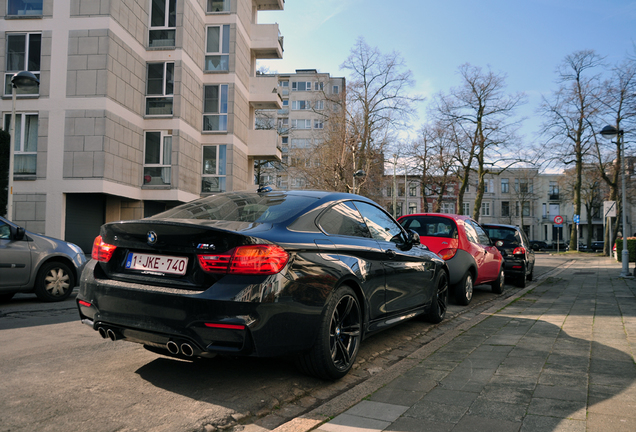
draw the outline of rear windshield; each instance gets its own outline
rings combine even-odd
[[[192,219],[246,222],[267,223],[277,223],[295,216],[299,214],[312,203],[316,202],[317,198],[304,196],[271,193],[264,195],[253,193],[225,193],[199,199],[179,206],[151,217],[151,219]]]
[[[485,226],[484,228],[491,240],[495,242],[500,240],[504,242],[504,246],[518,246],[522,244],[520,233],[516,230],[512,228],[496,227],[491,227]]]
[[[452,220],[447,218],[434,216],[412,216],[400,220],[400,222],[404,228],[413,230],[421,236],[432,237],[453,238],[457,238],[457,228],[455,222]]]

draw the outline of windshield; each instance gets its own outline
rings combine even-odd
[[[261,195],[254,193],[225,193],[199,199],[179,206],[151,217],[151,219],[191,219],[266,223],[277,223],[290,218],[298,214],[317,199],[312,197],[272,193]]]
[[[488,235],[494,243],[499,240],[503,241],[505,246],[520,246],[522,242],[521,237],[519,232],[513,228],[495,227],[490,227],[486,226],[485,229]]]
[[[421,236],[432,237],[457,238],[457,230],[455,222],[452,220],[444,217],[430,216],[412,216],[400,220],[400,222],[404,228],[413,230]]]

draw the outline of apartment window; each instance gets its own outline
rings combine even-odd
[[[558,200],[559,198],[559,187],[557,182],[555,181],[550,181],[549,184],[549,199],[554,200]]]
[[[7,15],[12,16],[35,15],[42,15],[43,0],[8,0],[7,5]]]
[[[386,191],[386,195],[387,197],[391,197],[392,195],[392,191],[393,191],[392,187],[387,187]]]
[[[292,119],[292,128],[297,129],[311,129],[311,120],[309,119]]]
[[[292,91],[311,91],[311,82],[292,82]]]
[[[296,100],[298,101],[292,101],[292,110],[309,110],[310,108],[310,101],[300,100]]]
[[[455,203],[449,202],[443,202],[441,207],[441,211],[442,213],[453,214],[455,213]]]
[[[281,137],[281,142],[283,146],[284,146],[288,145],[289,139],[289,137]]]
[[[488,202],[483,202],[481,206],[481,215],[484,216],[490,216],[490,203]]]
[[[484,182],[484,193],[487,193],[492,192],[492,191],[489,184],[489,180],[487,179],[485,179]]]
[[[410,215],[411,214],[417,213],[417,204],[415,203],[409,203],[408,211]]]
[[[228,85],[204,85],[204,106],[203,127],[203,131],[226,132],[227,130],[228,116]]]
[[[176,22],[176,0],[152,0],[150,17],[149,42],[149,47],[175,47]]]
[[[207,0],[207,13],[225,12],[229,12],[230,10],[230,0]]]
[[[288,88],[289,86],[289,81],[279,81],[278,84],[281,87]]]
[[[509,179],[507,178],[502,178],[501,181],[501,192],[504,193],[509,193]]]
[[[462,204],[462,214],[467,216],[470,215],[470,203],[465,202],[463,203]]]
[[[314,82],[314,90],[317,91],[322,91],[323,89],[324,83],[320,82]]]
[[[520,206],[518,201],[516,201],[515,204],[515,217],[519,217],[520,213]]]
[[[39,80],[40,74],[41,42],[41,33],[28,33],[14,34],[6,33],[6,60],[5,87],[4,94],[8,96],[12,95],[12,88],[11,79],[15,73],[25,70],[32,72]],[[34,88],[26,90],[20,89],[16,89],[16,95],[39,95],[39,87],[35,86]]]
[[[414,197],[417,196],[417,186],[415,185],[409,185],[409,195],[410,197]]]
[[[229,71],[229,53],[230,25],[223,25],[221,26],[211,26],[207,27],[206,49],[205,64],[205,71]]]
[[[339,86],[337,85],[333,85],[332,88],[332,94],[339,94]]]
[[[314,120],[314,129],[322,129],[324,128],[324,124],[323,120]]]
[[[173,114],[174,75],[174,63],[170,62],[164,63],[149,63],[147,67],[146,114],[150,116],[160,115],[165,116]]]
[[[529,216],[527,217],[531,216],[531,209],[530,202],[526,201],[527,202],[523,202],[522,207],[523,215],[524,217]]]
[[[283,108],[288,108],[289,106],[289,101],[290,100],[286,99],[282,101],[282,104]]]
[[[507,201],[503,201],[501,204],[501,216],[504,217],[509,217],[510,215],[510,203]]]
[[[202,193],[224,192],[226,189],[226,145],[219,145],[217,146],[203,146],[202,186]]]
[[[533,191],[533,187],[532,182],[527,179],[515,179],[515,192],[525,194],[534,192]]]
[[[146,131],[145,136],[144,176],[144,185],[171,185],[171,166],[172,144],[172,136],[163,131]]]
[[[34,113],[16,113],[15,126],[14,163],[14,174],[23,175],[36,175],[37,151],[38,129],[38,114]],[[7,113],[4,119],[4,130],[9,131],[10,127],[11,114]]]
[[[317,100],[319,101],[315,101],[314,105],[314,109],[317,110],[324,110],[324,101],[322,100]]]
[[[309,139],[292,139],[291,142],[291,147],[294,148],[299,149],[301,148],[306,149],[311,147],[311,140]]]

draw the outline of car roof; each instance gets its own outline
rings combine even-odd
[[[466,220],[471,219],[471,217],[470,216],[454,214],[446,213],[414,213],[416,214],[412,214],[404,215],[399,217],[398,220],[409,217],[430,216],[444,217],[449,219],[465,221]]]
[[[483,223],[482,226],[487,227],[493,227],[508,228],[520,231],[521,230],[520,227],[512,225],[504,224],[487,223]]]

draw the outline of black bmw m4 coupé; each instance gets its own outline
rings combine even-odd
[[[309,191],[271,191],[263,193],[227,192],[199,199],[145,219],[104,224],[95,240],[91,259],[83,273],[77,303],[81,320],[106,338],[140,343],[153,352],[180,357],[209,357],[218,354],[237,356],[294,356],[301,371],[326,379],[337,379],[347,374],[354,363],[361,341],[367,336],[409,318],[421,316],[432,322],[440,322],[446,313],[448,294],[448,271],[444,261],[421,244],[417,233],[405,230],[384,210],[368,198],[344,193]]]

